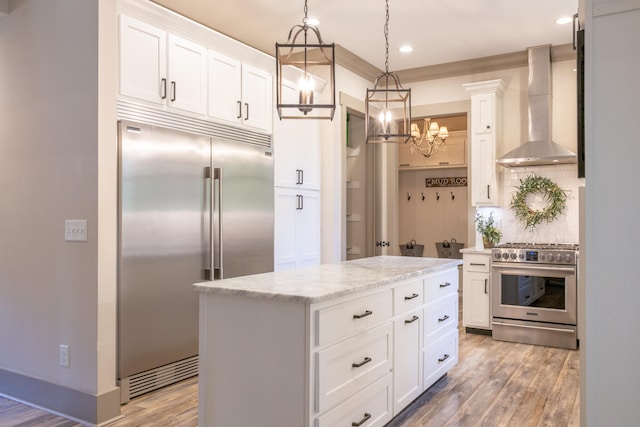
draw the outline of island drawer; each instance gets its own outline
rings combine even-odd
[[[316,315],[316,346],[323,346],[378,325],[392,317],[392,289],[366,295],[358,298],[317,310]]]
[[[491,261],[490,256],[485,255],[469,254],[464,254],[464,267],[465,271],[476,272],[489,273],[490,269],[490,263]]]
[[[417,279],[395,287],[393,291],[394,295],[394,315],[398,315],[407,312],[411,311],[423,305],[424,301],[423,279]]]
[[[348,398],[374,381],[392,370],[392,332],[393,326],[390,321],[381,326],[327,348],[317,353],[316,378],[316,412],[323,412]]]
[[[438,272],[425,277],[424,281],[425,287],[424,285],[425,302],[431,302],[437,299],[452,293],[456,293],[458,288],[458,269],[449,269],[449,270]]]
[[[315,427],[327,427],[360,425],[363,427],[381,427],[388,423],[392,418],[393,414],[392,407],[392,374],[388,373],[363,390],[326,413],[316,418]]]
[[[457,363],[458,357],[458,330],[456,329],[446,333],[446,334],[440,338],[431,342],[425,342],[424,355],[424,365],[423,367],[424,377],[423,385],[425,390],[432,385],[443,375]]]
[[[448,328],[457,328],[458,298],[457,293],[452,293],[433,303],[429,304],[425,307],[424,322],[424,342],[427,343],[437,337],[440,332]]]

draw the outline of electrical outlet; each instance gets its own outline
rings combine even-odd
[[[68,345],[62,345],[62,343],[59,347],[59,362],[60,366],[67,367],[71,366],[70,365],[70,349]]]

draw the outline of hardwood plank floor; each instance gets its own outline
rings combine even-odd
[[[386,426],[388,427],[459,426],[538,426],[569,427],[579,426],[579,351],[496,341],[488,336],[466,333],[460,328],[459,364]],[[169,426],[184,427],[197,426],[197,378],[193,378],[134,399],[122,408],[123,418],[112,423],[108,427]],[[28,406],[0,397],[0,427],[81,427],[79,424]]]

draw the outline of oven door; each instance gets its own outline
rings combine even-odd
[[[576,266],[536,265],[529,265],[502,263],[494,262],[492,266],[492,309],[494,318],[511,319],[559,324],[576,325],[577,316],[576,289]]]

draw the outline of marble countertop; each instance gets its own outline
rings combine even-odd
[[[425,274],[455,267],[463,262],[459,259],[411,257],[393,256],[379,256],[331,264],[326,264],[276,272],[259,274],[215,281],[202,282],[194,284],[195,289],[201,292],[241,295],[265,299],[275,299],[306,303],[317,303],[346,295],[371,289]]]

